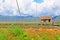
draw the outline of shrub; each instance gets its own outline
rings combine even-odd
[[[60,40],[60,35],[56,34],[53,36],[57,39],[55,40]]]

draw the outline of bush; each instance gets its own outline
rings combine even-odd
[[[55,40],[60,40],[60,35],[56,34],[53,36],[57,39]]]
[[[26,32],[24,31],[26,30],[21,30],[23,29],[17,26],[16,27],[12,28],[14,27],[10,28],[9,26],[8,31],[10,34],[10,35],[14,35],[12,36],[18,37],[19,40],[23,40],[21,39],[26,40],[28,40],[28,36]],[[17,39],[18,38],[16,38],[16,39]]]

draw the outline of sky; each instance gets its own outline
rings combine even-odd
[[[0,15],[5,16],[21,16],[19,15],[24,16],[39,16],[37,17],[42,16],[56,16],[60,15],[60,0],[17,0],[18,2],[19,7],[20,11],[20,14],[19,14],[16,2],[16,0],[0,0]]]

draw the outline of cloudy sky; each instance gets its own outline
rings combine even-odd
[[[21,13],[19,14],[16,2],[16,0],[0,0],[0,15],[7,16],[20,16],[20,15],[21,14],[21,16],[28,16],[28,15],[33,16],[53,16],[60,15],[60,0],[17,0],[19,5],[20,12]]]

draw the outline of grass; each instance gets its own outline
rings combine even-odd
[[[30,32],[28,29],[27,31],[19,27],[15,26],[13,29],[13,27],[9,27],[5,29],[4,28],[0,29],[0,40],[60,40],[60,35],[58,34],[53,34],[53,35],[49,32],[42,30],[44,31],[41,31],[37,30],[40,32],[37,32],[33,29],[30,30]],[[48,37],[51,36],[51,38]],[[28,30],[29,32],[28,34]]]
[[[24,29],[23,31],[22,28],[16,26],[15,28],[8,28],[8,32],[11,33],[9,34],[14,36],[9,40],[13,40],[11,39],[16,40],[27,40],[28,39],[27,34]],[[12,32],[12,30],[13,30],[13,31]]]
[[[60,35],[58,34],[54,34],[54,37],[57,39],[55,40],[60,40]]]
[[[30,24],[27,24],[27,23],[24,26],[28,27],[26,26],[31,27],[25,30],[25,29],[21,28],[23,26],[23,24],[21,25],[19,23],[12,23],[12,24],[14,24],[14,25],[11,25],[11,23],[8,24],[7,26],[5,23],[0,24],[1,28],[0,28],[0,40],[60,40],[60,33],[58,34],[57,31],[54,31],[54,30],[47,30],[49,28],[51,29],[49,25],[47,26],[42,27],[42,30],[41,29],[35,30],[35,29],[33,29],[32,27],[41,27],[41,24],[37,24],[36,22],[35,24],[32,23],[32,24],[30,23]],[[6,29],[5,27],[7,27]],[[44,29],[46,27],[46,29]],[[60,30],[57,30],[60,31]],[[3,25],[3,24],[5,24]],[[56,32],[56,34],[55,33]],[[31,28],[31,29],[30,29]]]
[[[32,38],[28,37],[27,32],[23,29],[18,26],[14,26],[16,27],[9,27],[5,29],[4,28],[0,29],[0,40],[32,40]]]
[[[6,27],[6,26],[11,26],[12,27],[12,26],[16,26],[17,25],[22,27],[29,27],[30,28],[30,27],[38,27],[39,28],[39,27],[43,27],[44,28],[45,27],[45,28],[52,28],[52,25],[50,23],[46,23],[46,24],[45,23],[41,25],[41,23],[34,23],[32,22],[32,23],[24,23],[24,22],[23,23],[19,23],[19,22],[0,22],[0,27]],[[60,22],[56,22],[59,25],[58,27],[60,27]],[[45,24],[45,25],[44,24]]]

